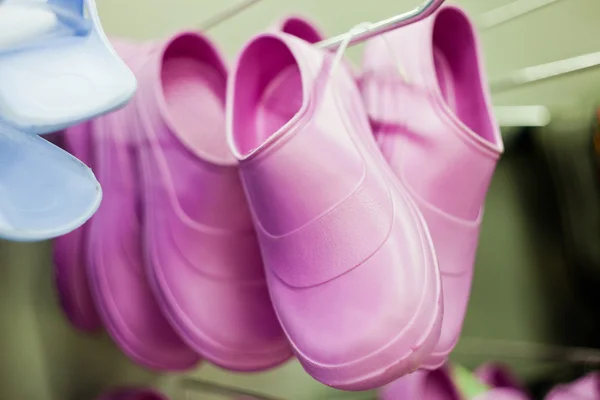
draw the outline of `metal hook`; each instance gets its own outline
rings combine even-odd
[[[395,16],[372,24],[366,27],[351,39],[349,45],[351,45],[365,41],[375,36],[410,24],[421,20],[427,17],[437,10],[446,0],[426,0],[424,4],[406,13]],[[232,7],[220,13],[206,21],[199,27],[202,31],[206,31],[218,25],[261,1],[262,0],[245,0],[236,4]],[[342,42],[346,39],[347,33],[345,33],[318,43],[317,46],[333,50],[337,49]]]
[[[355,44],[363,42],[373,37],[390,31],[419,21],[427,17],[436,11],[446,0],[427,0],[424,4],[406,13],[402,14],[371,24],[363,29],[363,31],[355,34],[348,44],[349,46]],[[347,37],[347,33],[345,33],[317,43],[317,47],[333,50],[337,49],[344,41]]]

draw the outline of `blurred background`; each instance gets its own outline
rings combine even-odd
[[[470,368],[490,359],[501,359],[511,364],[521,376],[533,385],[544,385],[545,380],[584,374],[592,365],[568,365],[540,360],[531,344],[591,347],[600,346],[597,330],[598,305],[572,273],[577,266],[566,246],[563,203],[543,152],[546,138],[558,138],[549,145],[567,151],[577,147],[568,141],[591,131],[600,97],[600,67],[516,88],[493,91],[494,105],[545,105],[550,112],[551,122],[547,127],[533,129],[505,128],[506,154],[500,163],[488,196],[471,300],[462,340],[455,352],[454,360]],[[3,272],[0,282],[0,399],[45,400],[90,399],[103,388],[121,383],[157,384],[168,390],[176,381],[175,377],[154,375],[136,366],[122,355],[105,335],[90,337],[73,330],[60,311],[53,283],[50,253],[51,243],[25,244],[2,242],[0,246],[0,262]],[[488,76],[492,80],[522,68],[600,50],[600,2],[596,0],[560,0],[538,10],[481,32]],[[310,17],[329,35],[336,35],[363,21],[377,21],[412,9],[419,4],[418,0],[264,0],[211,30],[210,34],[232,58],[244,42],[286,14],[293,13]],[[206,20],[233,5],[237,0],[97,0],[104,27],[109,36],[140,39],[159,39],[179,30],[196,29]],[[274,371],[258,374],[235,374],[204,364],[190,376],[288,399],[364,398],[364,394],[341,394],[320,384],[307,375],[295,360]],[[489,11],[513,0],[463,0],[454,2],[465,7],[476,20]],[[357,46],[349,51],[352,59],[359,64],[361,48]],[[505,341],[524,343],[522,347],[506,345]]]

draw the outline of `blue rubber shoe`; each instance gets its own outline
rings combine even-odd
[[[0,123],[0,238],[16,241],[37,241],[53,238],[69,232],[79,227],[93,215],[99,206],[102,196],[101,188],[92,171],[83,163],[68,153],[47,141],[41,137],[20,132],[4,123]]]
[[[101,115],[124,106],[134,94],[137,86],[135,77],[112,47],[102,29],[94,0],[4,0],[0,5],[0,103],[0,120],[23,132],[41,134],[58,131],[75,124]]]

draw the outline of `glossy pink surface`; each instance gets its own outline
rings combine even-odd
[[[426,368],[435,368],[443,364],[454,347],[461,332],[469,297],[485,197],[498,159],[504,148],[499,130],[492,114],[489,95],[476,34],[470,20],[463,10],[454,6],[443,6],[431,16],[419,22],[374,38],[366,45],[363,65],[362,92],[379,145],[401,184],[414,200],[425,218],[434,243],[442,276],[444,304],[444,317],[441,337],[433,353],[426,364]]]
[[[225,93],[227,70],[221,54],[207,37],[191,32],[176,35],[161,46],[138,73],[139,92],[134,101],[139,143],[139,161],[144,207],[144,242],[148,264],[146,272],[160,307],[183,340],[197,352],[212,362],[227,369],[249,371],[262,370],[276,366],[290,358],[292,351],[275,315],[267,289],[260,250],[238,173],[238,167],[225,142]]]
[[[270,293],[280,321],[302,365],[316,379],[330,386],[350,390],[368,389],[382,385],[418,368],[438,340],[442,313],[441,285],[433,246],[421,215],[406,191],[400,186],[374,140],[356,83],[344,63],[331,71],[333,55],[287,33],[261,34],[250,41],[242,51],[229,82],[228,105],[228,132],[231,149],[240,161],[240,172],[261,247]]]
[[[181,340],[161,311],[145,275],[145,257],[142,239],[144,221],[141,209],[144,202],[139,182],[139,171],[137,163],[137,122],[134,105],[130,103],[125,108],[91,121],[91,134],[94,142],[95,172],[104,189],[104,199],[89,227],[88,258],[88,274],[95,301],[107,331],[125,354],[138,363],[153,369],[172,371],[186,370],[196,366],[199,356]],[[153,49],[152,45],[130,44],[114,46],[135,73],[147,60]]]
[[[102,327],[102,323],[94,304],[90,291],[87,274],[88,254],[87,256],[88,228],[93,218],[89,222],[72,232],[55,239],[53,245],[53,259],[55,267],[55,277],[58,295],[62,307],[70,321],[76,328],[87,332],[96,331]],[[94,160],[92,122],[85,122],[69,128],[62,132],[60,145],[91,168],[96,169]],[[118,49],[121,57],[128,57],[138,51],[139,44],[121,39],[111,39],[112,45]]]
[[[517,377],[512,372],[508,366],[497,363],[489,363],[479,366],[474,373],[480,381],[491,387],[498,388],[510,388],[519,390],[524,392],[524,388]]]
[[[296,37],[312,44],[315,44],[326,39],[327,37],[317,25],[315,22],[308,18],[300,15],[295,15],[293,14],[283,18],[275,23],[273,27],[276,31],[280,31]],[[348,69],[349,67],[356,81],[360,81],[360,73],[357,72],[355,66],[346,58],[343,59]]]
[[[460,392],[460,388],[454,383],[449,367],[445,366],[432,371],[422,370],[401,378],[381,389],[379,396],[381,400],[459,400],[464,400],[468,398]],[[522,391],[518,389],[507,387],[495,387],[471,399],[472,400],[529,400],[529,397]]]
[[[314,22],[307,18],[299,15],[290,15],[283,18],[274,25],[274,29],[297,37],[310,43],[317,43],[325,39],[326,37],[317,26]]]
[[[78,329],[85,332],[92,332],[100,329],[102,324],[91,295],[86,271],[87,257],[87,231],[93,217],[88,222],[77,229],[65,235],[56,238],[53,243],[53,260],[57,292],[62,308],[70,322]],[[66,129],[62,138],[62,147],[93,169],[94,165],[92,159],[90,125],[89,121]]]
[[[423,400],[462,400],[462,396],[453,381],[448,369],[445,366],[436,370],[430,371],[421,370],[401,378],[381,389],[379,397],[382,400],[402,400],[406,399]]]

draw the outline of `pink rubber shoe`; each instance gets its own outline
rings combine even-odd
[[[95,400],[168,400],[168,398],[154,389],[145,389],[120,389],[105,393]]]
[[[551,391],[545,398],[547,400],[595,400],[600,399],[600,373],[592,373],[572,383],[558,386]]]
[[[406,399],[425,400],[462,400],[469,397],[463,393],[453,380],[449,367],[444,366],[432,371],[421,370],[399,379],[381,389],[379,397],[382,400],[402,400]],[[501,388],[493,388],[472,398],[472,400],[530,400],[522,391],[512,388],[503,387]]]
[[[283,32],[258,35],[243,48],[228,88],[228,138],[232,151],[240,161],[240,172],[261,246],[270,293],[279,318],[300,362],[314,378],[330,386],[347,390],[361,390],[380,386],[418,368],[438,340],[442,313],[441,285],[434,251],[422,217],[406,193],[395,184],[396,180],[374,141],[358,89],[347,68],[337,67],[329,79],[333,55]]]
[[[295,36],[312,44],[317,43],[325,39],[325,36],[322,32],[316,25],[316,24],[307,18],[297,15],[290,15],[278,21],[273,28],[276,30]]]
[[[475,371],[474,375],[483,383],[492,388],[487,393],[481,394],[472,400],[530,400],[530,398],[526,393],[525,389],[518,379],[507,366],[495,363],[489,363],[481,366]]]
[[[149,262],[148,275],[161,307],[186,343],[213,363],[230,370],[253,371],[271,368],[289,359],[292,353],[276,317],[269,297],[258,243],[239,177],[237,162],[228,149],[225,137],[225,110],[226,68],[221,55],[207,38],[196,33],[183,33],[174,37],[158,51],[139,74],[140,94],[135,101],[142,136],[140,155],[145,207],[145,243]]]
[[[53,243],[53,258],[55,269],[55,281],[60,304],[67,317],[74,327],[85,332],[92,332],[100,329],[102,325],[90,292],[86,271],[87,256],[86,251],[86,239],[88,226],[93,218],[93,215],[89,221],[77,229],[65,235],[56,238]],[[91,141],[88,121],[66,129],[62,137],[62,147],[90,167],[94,169],[92,160]]]
[[[441,338],[425,367],[434,369],[444,363],[460,336],[469,297],[485,196],[503,146],[498,126],[493,117],[476,35],[468,16],[457,6],[445,6],[423,21],[393,31],[367,42],[364,57],[362,91],[376,137],[384,154],[402,185],[411,193],[425,218],[433,239],[442,275],[444,299],[444,319]]]
[[[448,369],[449,368],[444,367],[431,371],[426,371],[422,370],[403,377],[387,385],[380,390],[379,399],[384,400],[402,400],[406,399],[423,400],[462,400],[463,396],[453,381]]]
[[[309,19],[298,15],[290,15],[278,21],[273,27],[274,30],[286,33],[313,44],[317,43],[325,39],[326,37],[316,24]],[[361,77],[354,65],[346,58],[344,58],[344,65],[350,70],[356,81],[360,84]]]
[[[509,388],[524,392],[526,391],[518,379],[507,366],[495,363],[488,363],[479,367],[475,372],[475,374],[480,381],[491,387],[498,388]]]
[[[90,332],[100,329],[102,325],[101,320],[95,307],[88,283],[87,270],[88,257],[87,252],[87,231],[93,217],[87,223],[74,231],[55,239],[53,246],[53,256],[55,268],[55,277],[59,299],[68,318],[75,327],[81,331]],[[61,146],[90,167],[94,169],[93,152],[91,148],[91,141],[90,122],[85,122],[69,128],[58,136]],[[113,46],[118,48],[121,56],[126,57],[139,50],[139,44],[121,39],[111,39]]]
[[[89,263],[88,274],[95,301],[107,331],[125,354],[138,363],[153,369],[175,371],[186,370],[196,366],[199,356],[180,339],[160,310],[144,274],[144,262],[142,241],[140,192],[136,159],[136,137],[132,135],[137,122],[134,108],[131,104],[122,109],[91,121],[93,135],[97,176],[104,189],[104,199],[89,228]],[[116,45],[116,51],[123,51],[128,66],[135,72],[148,57],[149,49],[140,45],[137,54],[131,54],[132,48]]]

